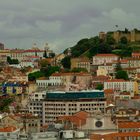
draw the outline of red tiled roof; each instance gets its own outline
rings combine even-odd
[[[112,132],[108,134],[94,134],[94,133],[90,135],[90,140],[104,140],[102,139],[107,140],[115,140],[120,138],[121,139],[125,139],[125,137],[129,138],[127,137],[134,137],[132,139],[135,137],[140,136],[140,132],[118,132],[114,133],[116,132]]]
[[[117,55],[113,54],[98,54],[94,56],[105,57],[112,57],[116,56],[119,57]]]
[[[128,82],[123,79],[111,79],[113,80],[108,80],[105,82]]]
[[[36,80],[47,80],[47,78],[45,77],[41,77]]]
[[[44,52],[44,50],[39,50],[27,49],[29,50],[25,50],[25,52]]]
[[[118,61],[118,60],[112,62],[115,63],[119,63],[117,62],[124,63],[128,63],[128,60],[126,59],[122,59]]]
[[[85,124],[86,122],[86,118],[87,118],[89,113],[82,111],[81,111],[77,113],[72,116],[62,116],[58,117],[58,121],[61,120],[65,120],[70,121],[75,125],[79,127],[80,126]]]
[[[48,128],[48,125],[43,125],[42,128]]]
[[[132,56],[140,56],[140,53],[132,53]]]
[[[119,122],[118,124],[118,128],[140,128],[140,122]]]
[[[94,77],[93,75],[93,79],[109,79],[111,77],[108,76],[101,75],[97,76]]]
[[[25,56],[28,58],[41,58],[38,56],[33,56],[35,55],[31,56]]]
[[[81,72],[79,73],[54,73],[50,76],[74,76],[72,75],[79,76],[90,76],[92,74]]]
[[[112,89],[105,89],[104,92],[106,94],[114,94],[114,90]]]
[[[16,127],[12,126],[7,126],[9,127],[0,128],[0,132],[12,132],[16,130]]]
[[[121,92],[120,95],[130,95],[130,92]]]

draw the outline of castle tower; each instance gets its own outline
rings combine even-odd
[[[136,34],[135,30],[132,30],[131,32],[131,36],[130,40],[131,42],[135,42],[136,40]]]
[[[106,33],[104,32],[100,32],[99,34],[99,38],[103,40],[105,40],[106,37]]]
[[[120,32],[119,31],[115,31],[113,34],[113,38],[114,38],[116,42],[119,42],[120,38]]]

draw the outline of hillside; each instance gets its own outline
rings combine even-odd
[[[71,48],[71,53],[72,57],[86,56],[90,58],[98,53],[113,53],[119,55],[121,57],[129,57],[133,51],[140,51],[140,42],[128,42],[127,38],[125,37],[121,37],[120,41],[116,43],[115,40],[110,33],[109,31],[106,35],[106,38],[104,40],[99,38],[98,36],[93,37],[89,38],[85,38],[80,40],[77,44],[72,47]],[[65,53],[67,52],[67,48],[64,52]]]

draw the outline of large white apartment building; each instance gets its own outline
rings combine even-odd
[[[131,93],[131,96],[134,96],[134,94],[138,94],[138,86],[137,82],[131,81],[126,81],[122,79],[111,79],[113,80],[109,80],[105,82],[104,83],[104,89],[114,89],[114,90],[119,92],[128,91]]]
[[[100,91],[86,91],[68,92],[62,92],[58,91],[60,92],[51,92],[46,94],[46,98],[43,102],[43,115],[42,113],[43,121],[43,125],[48,123],[52,123],[56,121],[57,119],[57,117],[62,116],[73,115],[73,114],[83,110],[91,113],[96,111],[98,110],[102,110],[100,111],[105,112],[106,105],[106,101],[104,97],[104,92]]]
[[[93,112],[100,110],[103,112],[105,112],[106,105],[106,101],[104,97],[104,92],[102,91],[95,90],[93,91],[86,91],[68,92],[57,91],[55,92],[48,92],[46,93],[45,91],[41,92],[35,92],[30,98],[29,105],[28,103],[29,111],[30,113],[37,114],[40,116],[41,120],[41,124],[44,125],[48,123],[52,123],[56,121],[57,117],[61,116],[72,115],[80,111]]]

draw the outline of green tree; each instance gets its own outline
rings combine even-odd
[[[44,71],[44,75],[47,77],[51,76],[53,73],[58,72],[60,71],[60,67],[56,66],[51,66],[47,67],[46,71]]]
[[[73,72],[88,72],[86,68],[74,68],[70,71]]]
[[[72,57],[78,57],[85,52],[91,47],[90,45],[92,44],[89,43],[89,39],[87,38],[83,38],[85,39],[81,39],[76,45],[71,48]]]
[[[49,57],[54,58],[55,57],[55,53],[51,53],[50,52]]]
[[[47,67],[49,63],[48,62],[46,59],[43,59],[39,61],[39,63],[41,67],[42,68]]]
[[[18,59],[10,59],[12,58],[8,56],[7,58],[7,62],[10,64],[19,64],[19,63]]]
[[[120,58],[119,58],[117,63],[115,67],[115,70],[116,72],[122,70],[121,63],[120,62]]]
[[[125,29],[125,33],[128,33],[129,31],[126,27]]]
[[[103,88],[103,84],[97,84],[96,88],[95,89],[99,90],[103,90],[104,86]]]
[[[127,45],[128,41],[126,37],[124,36],[120,38],[120,43],[126,45]]]
[[[6,97],[1,100],[0,101],[0,111],[3,112],[9,112],[9,106],[14,100],[14,99],[10,97]]]
[[[40,71],[36,71],[38,72],[30,73],[28,76],[28,80],[31,81],[35,81],[36,79],[44,76],[44,73]]]
[[[43,56],[43,57],[48,58],[47,53],[47,51],[45,49]]]
[[[118,70],[120,71],[117,71],[115,75],[116,79],[121,79],[128,80],[129,79],[128,76],[127,72],[123,70]]]
[[[111,36],[113,35],[107,34],[106,41],[106,43],[110,45],[114,45],[116,43],[114,38]]]
[[[71,60],[70,62],[71,58],[69,56],[65,56],[67,57],[64,57],[61,61],[62,66],[66,69],[70,69],[71,65]]]

